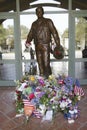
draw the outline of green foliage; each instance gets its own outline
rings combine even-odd
[[[22,100],[18,101],[16,101],[16,112],[18,113],[22,113],[23,111],[23,109],[24,105]]]
[[[43,95],[40,100],[40,103],[46,105],[44,106],[48,106],[49,101],[50,103],[50,98],[48,98],[48,94],[47,93]]]
[[[0,44],[1,46],[4,42],[5,44],[6,36],[6,29],[2,26],[4,25],[0,25]]]
[[[86,20],[82,18],[78,19],[78,20],[76,24],[76,40],[79,41],[80,41],[83,36],[84,38],[86,24]]]
[[[75,36],[76,44],[79,44],[77,43],[82,44],[82,41],[85,37],[85,30],[87,27],[87,23],[85,19],[83,18],[76,18],[78,19],[74,19],[76,20],[75,23]],[[64,38],[68,38],[69,33],[68,30],[67,28],[62,35],[63,40]]]
[[[14,27],[12,25],[8,25],[8,28],[6,30],[6,34],[7,36],[12,35],[13,37],[14,33]]]
[[[23,25],[21,25],[21,39],[26,39],[26,37],[28,33],[28,31],[29,31],[27,27]]]
[[[8,45],[12,48],[14,48],[14,26],[12,25],[8,25],[7,29],[6,27],[5,29],[1,23],[0,28],[0,46],[3,48],[7,46],[5,45]],[[26,26],[22,25],[21,26],[20,30],[21,28],[21,39],[26,39],[26,37],[28,33],[28,28]],[[8,43],[6,43],[6,41],[8,38]]]

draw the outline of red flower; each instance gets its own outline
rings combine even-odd
[[[34,93],[30,93],[32,94],[29,94],[29,98],[31,101],[34,97],[35,99],[35,97]]]
[[[17,98],[18,101],[21,100],[21,95],[18,95]]]
[[[56,51],[55,54],[60,55],[62,53],[60,51]]]
[[[29,87],[28,86],[27,83],[24,87],[25,88]]]
[[[20,94],[20,91],[16,90],[16,94]]]

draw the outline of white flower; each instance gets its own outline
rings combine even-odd
[[[40,112],[43,116],[44,115],[46,110],[46,106],[42,104],[39,105]]]
[[[72,102],[68,97],[67,99],[66,102],[67,100],[67,105],[72,103]]]
[[[63,111],[67,105],[67,102],[66,101],[62,101],[60,104],[60,107]]]
[[[25,81],[23,84],[22,82],[22,85],[17,89],[22,92],[27,84]]]

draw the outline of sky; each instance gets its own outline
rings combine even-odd
[[[64,32],[65,29],[68,28],[68,15],[66,14],[47,14],[45,15],[44,16],[44,17],[51,18],[54,23],[54,24],[57,29],[57,31],[58,29],[60,33]],[[32,22],[33,22],[38,18],[34,15],[31,16],[30,14],[29,16],[27,15],[25,16],[21,16],[21,21],[20,19],[21,25],[24,25],[28,27],[29,29],[31,26]],[[25,21],[25,19],[26,19],[26,20]]]
[[[68,29],[68,14],[64,13],[66,14],[63,13],[57,14],[45,14],[45,11],[61,11],[65,9],[59,9],[61,8],[57,9],[59,8],[49,7],[44,7],[44,17],[46,17],[52,19],[52,21],[53,21],[56,28],[57,28],[58,32],[62,34],[67,27]],[[33,22],[37,19],[36,14],[31,15],[31,14],[27,15],[21,15],[20,18],[20,24],[23,25],[24,25],[30,29],[32,22]],[[13,20],[11,19],[9,19],[7,20],[3,23],[3,25],[6,29],[8,25],[13,25]],[[32,9],[24,11],[25,12],[31,11],[35,12],[35,9]],[[42,0],[38,0],[41,1],[42,1]],[[43,0],[44,1],[46,0]]]

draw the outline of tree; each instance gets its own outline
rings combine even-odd
[[[6,42],[7,46],[11,47],[9,48],[14,48],[14,26],[12,25],[8,25],[6,29],[2,28],[2,32],[3,31],[5,30],[5,35],[3,34],[1,35],[4,35],[6,39]],[[21,24],[20,30],[21,28],[21,39],[26,39],[26,37],[28,33],[28,28],[26,26],[22,25]],[[6,46],[5,43],[4,45]],[[3,39],[3,38],[2,37],[2,39]]]
[[[10,35],[14,35],[14,27],[12,25],[8,25],[6,30],[6,34],[7,36]]]
[[[2,27],[4,26],[1,24],[0,27],[0,46],[4,46],[3,45],[6,41],[6,29]]]
[[[82,45],[80,44],[82,44],[82,40],[85,39],[85,28],[87,28],[87,24],[85,19],[83,18],[78,18],[76,24],[75,28],[76,28],[75,32],[76,36],[75,34],[76,38],[75,36],[76,44]]]
[[[29,31],[27,27],[23,25],[21,25],[21,39],[26,39],[26,37],[28,33],[28,31]]]
[[[76,19],[75,24],[75,34],[76,48],[79,44],[81,47],[82,43],[82,42],[85,38],[85,32],[86,34],[85,30],[87,27],[87,23],[86,19],[82,18],[76,18],[75,21]],[[68,32],[69,34],[68,29],[66,29],[62,35],[63,40],[63,42],[65,38],[68,38],[68,34],[69,36]]]

